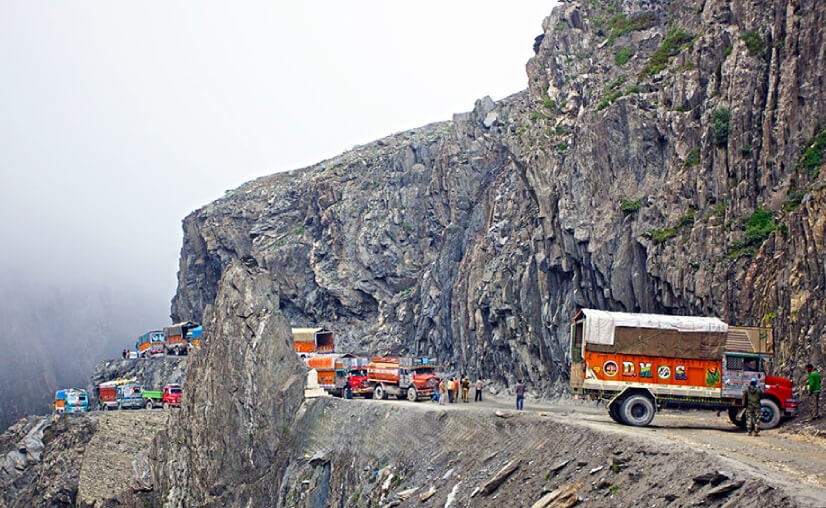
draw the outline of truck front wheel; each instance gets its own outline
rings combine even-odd
[[[781,418],[781,414],[780,409],[777,404],[772,399],[765,398],[761,400],[761,416],[760,418],[761,422],[760,427],[763,429],[773,429],[779,425]]]
[[[386,398],[386,393],[382,385],[376,385],[374,389],[374,398],[380,400],[382,400]]]
[[[416,402],[418,399],[418,395],[416,389],[413,387],[409,387],[407,393],[407,399],[412,402]]]
[[[620,412],[620,416],[628,425],[635,426],[647,426],[653,420],[655,413],[655,408],[653,402],[650,398],[640,394],[635,394],[627,398],[623,403]]]
[[[731,422],[741,429],[745,429],[746,425],[745,418],[739,417],[740,413],[743,409],[740,407],[730,407],[728,410],[728,414]]]

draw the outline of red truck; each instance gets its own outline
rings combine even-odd
[[[162,407],[167,410],[171,407],[180,407],[182,394],[182,386],[178,384],[169,384],[164,387],[162,395]]]
[[[178,384],[168,384],[161,390],[156,391],[142,390],[143,403],[145,408],[150,410],[156,407],[162,407],[165,409],[172,407],[180,407],[180,403],[182,392],[182,387]]]
[[[348,383],[352,394],[367,396],[372,396],[372,389],[367,381],[365,368],[369,360],[365,358],[361,358],[348,354],[341,355],[337,354],[312,355],[304,358],[306,364],[317,372],[319,386],[323,388],[329,393],[336,396],[344,396]]]
[[[571,364],[570,381],[573,392],[608,400],[609,416],[619,423],[635,426],[646,426],[652,421],[657,410],[668,407],[725,410],[733,423],[744,427],[742,392],[752,378],[757,379],[765,394],[761,402],[761,427],[765,429],[776,427],[784,417],[794,416],[797,410],[791,380],[766,374],[773,356],[773,339],[771,328],[733,327],[716,318],[674,316],[612,312],[583,308],[573,320],[571,327],[570,360]]]
[[[439,380],[434,374],[435,364],[431,363],[428,358],[394,357],[373,358],[367,367],[367,381],[373,393],[374,399],[386,399],[388,395],[393,395],[399,398],[406,398],[411,401],[416,401],[420,398],[431,398],[437,388]]]

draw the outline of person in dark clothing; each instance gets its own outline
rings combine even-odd
[[[515,389],[516,395],[516,410],[523,410],[524,400],[524,393],[526,388],[524,384],[520,378],[517,384]]]
[[[811,408],[811,415],[812,419],[816,419],[820,418],[819,411],[819,402],[821,387],[821,378],[819,373],[811,363],[806,365],[806,369],[808,373],[808,381],[807,392],[809,397]]]
[[[743,393],[743,402],[746,408],[746,414],[748,431],[748,435],[759,436],[759,426],[761,414],[761,406],[760,401],[763,394],[762,390],[758,387],[756,378],[752,378],[748,386]]]

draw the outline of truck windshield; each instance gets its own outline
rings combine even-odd
[[[417,368],[414,370],[414,374],[419,375],[435,374],[434,373],[434,369],[430,367],[425,367],[423,368]]]
[[[174,395],[177,395],[182,393],[182,389],[174,388],[172,389],[170,389],[170,393]]]

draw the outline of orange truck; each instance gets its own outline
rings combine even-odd
[[[319,385],[328,392],[336,396],[344,396],[348,384],[353,395],[362,395],[368,397],[372,394],[372,390],[368,383],[364,370],[368,362],[367,358],[361,358],[348,354],[325,354],[305,357],[306,364],[317,372]]]
[[[761,427],[768,429],[778,426],[782,418],[795,415],[797,408],[790,379],[768,375],[773,355],[773,339],[771,328],[733,327],[716,318],[612,312],[583,308],[575,317],[571,326],[570,360],[571,364],[570,382],[573,392],[608,400],[609,416],[619,423],[636,426],[646,426],[652,421],[657,410],[668,407],[721,410],[727,410],[732,423],[745,427],[742,393],[753,377],[765,392],[761,404]]]
[[[335,344],[333,332],[322,328],[292,328],[295,352],[302,357],[306,357],[315,354],[326,354],[335,352]]]
[[[373,393],[374,399],[386,399],[390,394],[399,398],[406,398],[411,401],[416,401],[420,398],[431,398],[437,388],[439,380],[434,374],[435,366],[428,358],[394,357],[379,357],[371,360],[367,367],[367,381]]]

